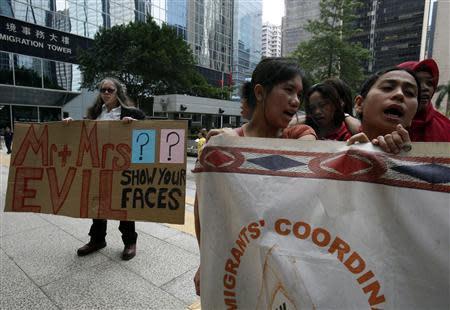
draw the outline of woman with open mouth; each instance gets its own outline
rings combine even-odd
[[[234,130],[231,129],[227,130],[222,129],[212,130],[208,136],[224,133],[236,136],[245,137],[274,138],[296,139],[303,140],[316,140],[316,134],[312,128],[303,124],[296,125],[288,128],[289,123],[296,114],[300,104],[300,98],[303,91],[303,80],[300,68],[296,62],[287,58],[276,57],[262,59],[253,72],[251,81],[249,85],[249,90],[247,102],[252,112],[251,118],[248,123]],[[197,197],[194,204],[195,228],[199,245],[200,247],[200,223],[198,215],[198,204]],[[200,295],[200,266],[194,278],[197,295]]]
[[[371,142],[381,147],[384,151],[396,154],[402,150],[406,150],[410,149],[410,140],[408,132],[405,128],[410,127],[414,116],[416,113],[420,96],[420,83],[414,72],[406,69],[396,68],[391,68],[375,74],[367,79],[363,85],[359,95],[355,99],[355,109],[362,121],[362,132],[352,137],[348,142],[350,145],[356,141],[361,142]]]

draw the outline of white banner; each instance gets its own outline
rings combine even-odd
[[[213,139],[204,150],[196,170],[201,226],[201,309],[449,309],[449,281],[450,155],[450,143],[415,143],[411,152],[394,156],[379,151],[369,144],[349,147],[340,142],[302,142],[293,140],[240,138],[220,136]]]

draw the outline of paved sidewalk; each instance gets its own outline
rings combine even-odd
[[[108,221],[107,247],[94,254],[83,257],[76,256],[76,249],[88,241],[88,232],[91,224],[90,220],[42,214],[24,213],[3,213],[9,163],[9,157],[3,148],[0,153],[0,309],[200,309],[199,299],[196,295],[192,280],[199,263],[199,254],[194,232],[193,221],[192,196],[187,196],[186,225],[170,225],[142,222],[136,222],[136,228],[139,235],[137,243],[137,256],[129,261],[122,261],[120,257],[123,247],[117,221]]]

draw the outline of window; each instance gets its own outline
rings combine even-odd
[[[24,106],[12,106],[12,110],[13,118],[14,122],[38,122],[38,114],[37,107],[33,106],[32,107]]]
[[[36,58],[28,56],[20,55],[14,55],[14,67],[15,73],[16,85],[33,87],[42,88],[42,63],[41,59]]]
[[[10,84],[10,85],[14,84],[13,77],[12,57],[11,53],[0,52],[0,84]]]
[[[39,114],[40,122],[60,121],[61,119],[61,108],[39,107]]]

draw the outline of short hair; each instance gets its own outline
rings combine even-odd
[[[364,81],[361,87],[359,94],[360,95],[364,98],[366,97],[368,93],[381,76],[389,72],[394,71],[403,71],[408,73],[413,76],[414,80],[415,80],[418,87],[418,95],[417,97],[419,101],[421,93],[420,88],[420,82],[416,75],[414,71],[408,69],[396,67],[391,67],[384,70],[379,71],[374,74]]]
[[[415,73],[415,72],[409,69],[396,67],[391,67],[384,70],[379,71],[374,74],[364,81],[361,87],[359,94],[361,97],[366,98],[369,92],[378,80],[380,77],[389,72],[396,71],[403,71],[409,73],[414,79],[416,83],[418,91],[417,96],[418,103],[420,101],[421,93],[421,86],[420,82]],[[357,116],[361,119],[362,119],[362,113]]]

